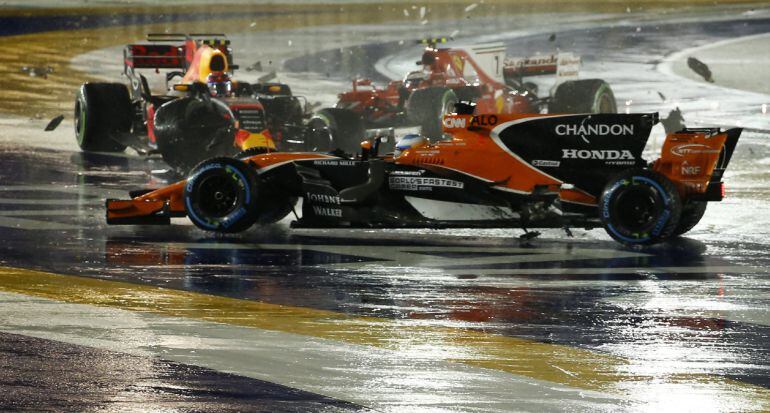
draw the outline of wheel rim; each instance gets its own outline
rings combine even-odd
[[[661,212],[661,206],[656,193],[651,188],[636,185],[638,186],[633,186],[618,194],[613,209],[613,214],[616,218],[617,223],[631,232],[645,232],[653,228]]]
[[[452,113],[454,109],[454,106],[456,102],[456,100],[452,98],[446,98],[443,105],[442,109],[439,114],[439,122],[442,122],[443,120],[444,115]]]
[[[214,218],[221,218],[228,215],[240,207],[242,203],[241,190],[238,180],[234,177],[223,171],[214,175],[204,177],[199,184],[197,204],[202,215]]]
[[[598,113],[612,113],[616,112],[615,107],[613,100],[610,95],[606,93],[602,93],[599,97],[598,103],[597,105]]]

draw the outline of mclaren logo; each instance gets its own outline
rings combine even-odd
[[[562,159],[601,160],[622,161],[635,159],[630,150],[589,150],[567,149],[563,149]]]
[[[560,124],[555,127],[555,132],[557,135],[564,136],[568,135],[573,136],[580,136],[583,141],[590,143],[586,136],[586,135],[595,136],[605,136],[609,135],[616,136],[634,135],[634,125],[610,124],[594,124],[586,125],[585,122],[586,118],[579,124]]]

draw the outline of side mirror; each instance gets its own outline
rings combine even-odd
[[[379,148],[381,143],[386,143],[390,141],[390,139],[395,139],[395,132],[394,128],[389,128],[385,129],[374,129],[366,131],[365,136],[367,140],[364,142],[370,143],[371,147],[368,151],[368,156],[374,157],[378,155]],[[364,143],[362,143],[363,148]]]

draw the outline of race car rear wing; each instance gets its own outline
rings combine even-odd
[[[577,79],[581,61],[580,57],[572,53],[559,53],[548,55],[539,55],[525,58],[513,57],[506,58],[503,65],[503,73],[505,78],[519,78],[532,76],[549,75],[556,75],[558,82]]]
[[[203,34],[151,33],[146,36],[149,43],[141,44],[129,44],[124,49],[124,69],[176,69],[183,70],[187,69],[197,48],[204,45],[220,50],[226,55],[231,71],[238,68],[233,64],[232,51],[230,43],[225,34],[217,33]],[[182,43],[168,44],[170,42],[184,42]]]
[[[124,50],[124,62],[125,66],[137,69],[145,68],[152,69],[185,69],[186,65],[185,46],[150,44],[130,44]]]

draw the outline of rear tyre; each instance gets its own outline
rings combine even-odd
[[[354,154],[359,151],[361,142],[365,137],[365,127],[364,122],[360,115],[347,109],[337,108],[326,108],[317,112],[308,122],[305,140],[304,150],[314,152],[328,152],[339,149],[347,153]]]
[[[77,93],[74,111],[74,121],[76,137],[79,146],[82,150],[92,152],[123,152],[127,147],[110,138],[113,133],[130,133],[133,117],[133,108],[128,90],[125,85],[117,83],[84,83]]]
[[[423,89],[418,89],[413,91],[406,104],[408,118],[411,122],[420,126],[422,135],[432,140],[442,139],[443,135],[443,115],[450,113],[454,110],[454,106],[458,101],[457,96],[453,90],[445,87],[430,87]]]
[[[614,95],[609,84],[603,80],[599,79],[584,79],[586,80],[567,81],[560,84],[557,88],[548,106],[548,113],[617,113],[617,106]]]
[[[204,230],[228,233],[240,232],[252,226],[257,221],[257,209],[258,187],[257,174],[253,169],[241,161],[230,158],[216,158],[202,162],[194,168],[187,180],[184,191],[184,199],[187,215],[194,224]]]
[[[704,215],[708,204],[706,201],[688,201],[683,205],[680,220],[674,232],[674,235],[681,235],[688,232],[697,225]]]
[[[629,246],[640,245],[648,245],[660,242],[674,235],[680,220],[682,209],[680,198],[675,186],[668,178],[654,171],[643,169],[631,169],[623,172],[607,183],[599,201],[599,216],[608,234],[621,243]]]

